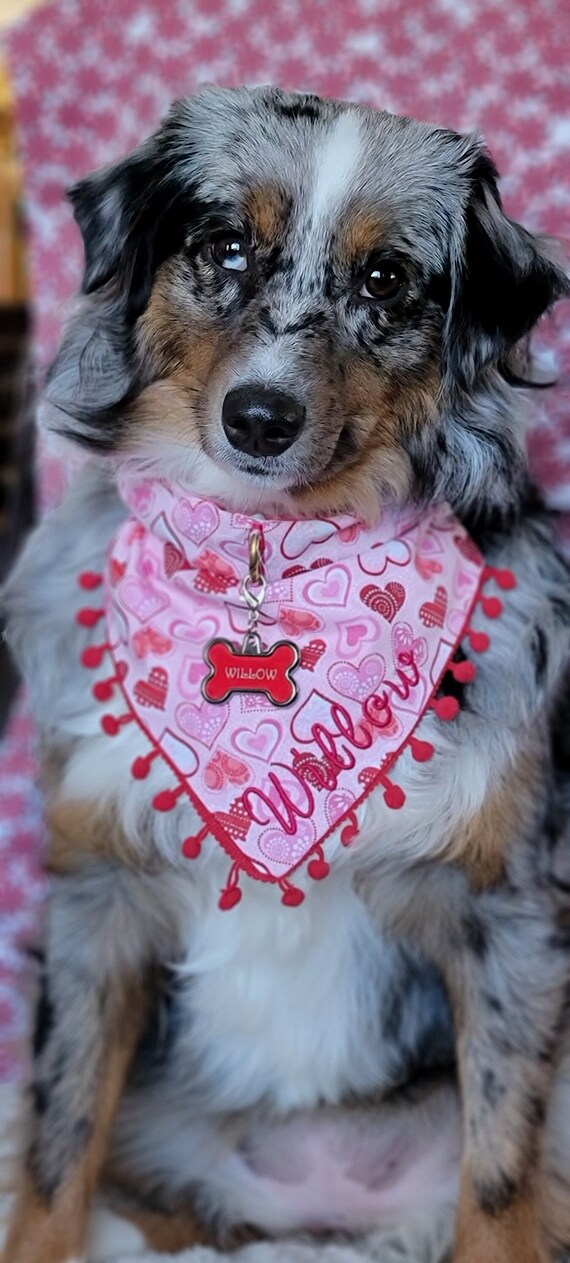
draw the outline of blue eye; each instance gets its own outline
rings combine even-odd
[[[249,264],[248,252],[245,242],[239,235],[233,233],[217,237],[212,241],[210,249],[213,260],[220,267],[226,270],[237,272],[245,272]]]

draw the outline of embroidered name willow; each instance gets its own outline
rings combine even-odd
[[[79,621],[88,629],[105,616],[107,638],[84,649],[84,665],[98,668],[108,655],[114,664],[111,676],[93,686],[100,702],[122,695],[122,713],[102,716],[103,729],[112,736],[130,721],[141,729],[142,750],[133,767],[133,776],[146,777],[154,760],[164,760],[165,788],[153,798],[156,811],[169,811],[185,794],[204,824],[194,836],[180,840],[185,854],[193,858],[210,836],[223,845],[233,864],[219,904],[228,909],[240,900],[240,873],[280,885],[284,903],[299,904],[304,894],[289,878],[307,859],[309,876],[319,880],[329,871],[322,844],[336,831],[345,846],[357,839],[359,810],[369,793],[382,792],[388,808],[403,809],[406,797],[393,776],[396,761],[406,746],[417,761],[429,761],[435,750],[418,729],[423,715],[431,706],[442,720],[455,718],[456,699],[434,697],[443,673],[450,669],[458,680],[472,680],[477,670],[472,660],[454,661],[455,649],[465,636],[478,653],[488,648],[489,635],[471,630],[470,618],[477,600],[490,619],[502,613],[498,595],[482,595],[482,584],[491,577],[503,589],[515,585],[511,572],[486,570],[480,552],[446,506],[384,515],[373,529],[347,517],[315,521],[252,520],[191,496],[180,486],[153,480],[125,480],[120,487],[131,514],[113,541],[104,576],[83,574],[79,582],[86,589],[104,586],[104,605],[79,611]],[[249,626],[239,587],[248,567],[248,539],[256,528],[263,534],[267,588],[259,623],[262,655],[241,656],[240,647]]]

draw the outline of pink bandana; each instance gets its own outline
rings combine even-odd
[[[231,857],[231,871],[219,905],[228,909],[240,900],[239,873],[280,885],[285,904],[299,904],[304,895],[288,878],[309,857],[308,873],[318,881],[329,872],[322,844],[336,829],[347,847],[358,834],[357,807],[378,787],[388,807],[402,809],[406,795],[390,774],[404,747],[420,762],[432,758],[433,744],[421,739],[420,720],[430,706],[442,720],[454,718],[459,706],[454,698],[434,696],[446,670],[465,683],[477,673],[472,661],[453,662],[457,647],[466,635],[477,652],[488,648],[489,635],[469,629],[471,615],[478,600],[490,619],[502,613],[499,597],[482,595],[482,584],[491,577],[504,589],[515,585],[511,572],[485,569],[481,554],[447,506],[385,514],[372,529],[347,516],[321,520],[254,520],[189,495],[182,487],[159,480],[123,480],[120,490],[132,514],[113,540],[104,577],[89,572],[79,577],[82,588],[96,588],[104,580],[106,608],[80,610],[78,622],[90,627],[105,613],[108,638],[83,652],[84,665],[97,667],[109,652],[115,665],[111,679],[95,684],[95,697],[104,701],[120,688],[126,707],[124,716],[103,716],[103,729],[112,736],[129,720],[138,723],[145,744],[132,769],[134,777],[145,778],[154,759],[164,760],[166,788],[154,797],[155,810],[168,811],[185,794],[204,823],[200,833],[181,842],[185,856],[193,858],[211,834]],[[249,624],[240,584],[248,572],[250,535],[256,529],[262,533],[267,588],[258,623],[264,652],[253,664],[238,656]],[[286,706],[274,694],[280,655],[296,663],[285,682],[297,696]],[[216,653],[224,655],[227,687],[218,688],[219,701],[206,700]],[[207,647],[222,638],[224,649]],[[284,641],[297,647],[273,650]]]

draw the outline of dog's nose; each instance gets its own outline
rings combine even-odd
[[[302,429],[305,419],[305,408],[293,397],[274,388],[248,385],[230,390],[224,400],[222,411],[222,423],[226,436],[233,447],[254,457],[277,456],[290,447]]]

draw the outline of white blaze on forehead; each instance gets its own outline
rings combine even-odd
[[[349,193],[352,182],[360,164],[362,149],[362,139],[359,116],[355,112],[346,111],[338,117],[319,141],[316,151],[311,204],[310,208],[315,219],[328,218],[337,210]]]

